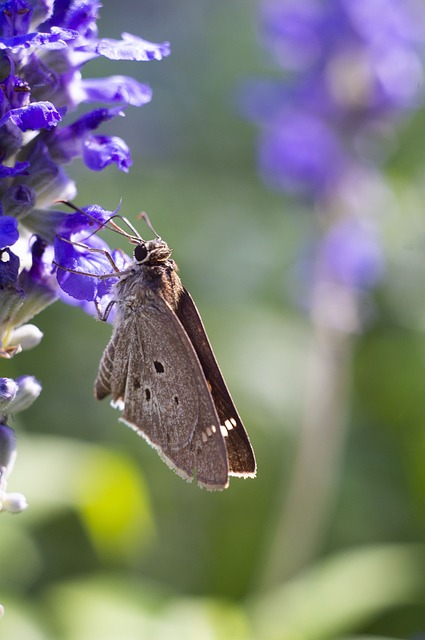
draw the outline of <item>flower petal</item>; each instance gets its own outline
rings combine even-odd
[[[62,118],[64,111],[62,110],[58,111],[52,103],[45,101],[34,102],[25,107],[13,109],[4,115],[0,120],[0,127],[9,122],[18,126],[21,131],[45,129],[49,130],[57,125]]]
[[[28,162],[16,162],[15,167],[10,167],[0,164],[0,178],[12,177],[21,174],[29,175],[27,170],[31,164]]]
[[[27,49],[32,47],[50,49],[62,49],[68,46],[67,41],[71,41],[78,37],[78,32],[68,29],[64,29],[52,26],[51,33],[42,33],[36,32],[29,34],[16,36],[8,38],[0,38],[0,49],[4,50],[9,49],[17,50],[22,49]]]
[[[116,136],[90,136],[85,142],[83,146],[83,158],[85,163],[91,170],[100,171],[109,165],[115,163],[121,171],[127,172],[132,164],[130,149],[122,139]]]
[[[81,48],[83,51],[92,52],[113,60],[131,60],[138,61],[161,60],[170,54],[170,46],[168,42],[157,44],[147,41],[128,33],[122,33],[122,40],[115,40],[106,38],[91,42],[86,42]]]
[[[133,78],[125,76],[112,76],[105,78],[99,78],[82,80],[81,84],[81,88],[85,96],[85,100],[89,101],[130,104],[134,106],[142,106],[151,100],[152,94],[151,88],[147,85],[139,82]]]
[[[16,219],[10,216],[0,216],[0,249],[3,249],[7,247],[11,246],[16,243],[19,238],[18,224]]]

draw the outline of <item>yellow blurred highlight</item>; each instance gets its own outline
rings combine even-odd
[[[99,555],[106,559],[130,559],[141,550],[153,533],[153,520],[147,492],[139,469],[129,459],[114,453],[99,449],[91,454],[76,476],[77,484],[77,500],[80,516],[88,534]]]

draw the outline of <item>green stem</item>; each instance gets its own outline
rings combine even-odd
[[[303,415],[299,437],[298,448],[287,493],[279,491],[278,515],[268,544],[267,557],[262,574],[262,587],[268,588],[291,576],[308,563],[319,550],[328,525],[338,485],[341,460],[344,448],[350,390],[350,373],[352,333],[357,329],[356,303],[352,293],[339,285],[321,282],[317,287],[312,318],[314,337],[306,378]]]

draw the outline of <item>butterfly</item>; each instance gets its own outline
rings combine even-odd
[[[117,278],[111,292],[112,298],[100,319],[107,320],[110,310],[115,307],[113,333],[101,359],[95,383],[95,397],[99,400],[111,396],[111,405],[123,412],[120,420],[132,428],[157,450],[162,459],[185,480],[192,481],[196,476],[197,484],[209,490],[222,490],[229,486],[229,476],[256,477],[255,457],[249,438],[222,376],[199,313],[189,293],[180,280],[176,263],[171,258],[172,249],[153,231],[146,214],[142,214],[156,237],[148,241],[143,240],[131,224],[134,235],[127,234],[114,224],[135,245],[133,261],[122,270],[109,275]]]

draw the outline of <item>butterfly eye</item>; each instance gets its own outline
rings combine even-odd
[[[137,262],[143,262],[146,258],[148,254],[148,251],[145,244],[138,244],[134,250],[134,257]]]

